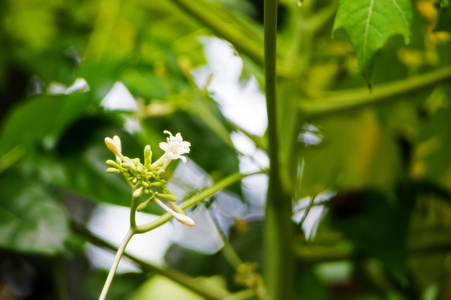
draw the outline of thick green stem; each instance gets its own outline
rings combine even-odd
[[[99,300],[103,300],[105,299],[111,284],[116,271],[122,256],[124,253],[126,247],[132,237],[135,233],[133,229],[130,228],[117,251],[113,264],[109,272],[108,276],[101,293]]]
[[[432,72],[407,79],[374,86],[371,95],[366,88],[357,89],[350,91],[346,91],[336,96],[331,96],[318,99],[313,99],[310,101],[304,101],[299,103],[300,108],[307,117],[311,118],[335,113],[339,113],[348,110],[389,101],[396,98],[400,100],[405,96],[430,88],[445,82],[451,82],[451,65]]]
[[[265,282],[267,290],[267,300],[292,299],[293,275],[292,232],[291,216],[292,212],[291,196],[282,188],[280,173],[279,156],[279,145],[277,123],[277,116],[276,65],[277,21],[277,0],[265,0],[264,5],[264,35],[265,39],[264,43],[265,55],[265,84],[266,100],[268,120],[268,138],[270,165],[268,193],[266,207],[264,254]]]

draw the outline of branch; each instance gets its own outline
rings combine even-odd
[[[341,243],[337,243],[336,245],[304,245],[297,245],[294,250],[297,256],[297,260],[303,264],[316,264],[328,262],[332,262],[350,260],[356,260],[366,258],[363,254],[355,251],[351,246],[345,246]],[[406,251],[410,255],[427,255],[431,253],[443,252],[447,252],[451,251],[451,242],[449,242],[449,235],[445,238],[437,239],[427,243],[422,244],[410,245]],[[413,234],[416,240],[418,236],[417,234]]]
[[[211,196],[220,190],[225,188],[238,181],[245,177],[257,174],[265,173],[265,171],[261,171],[257,172],[251,173],[246,174],[236,173],[216,183],[212,186],[203,190],[199,193],[190,198],[182,203],[179,207],[184,210],[197,204],[201,202],[207,198]],[[136,226],[136,233],[144,233],[158,227],[172,219],[172,215],[165,213],[159,218],[147,224]]]
[[[299,108],[304,115],[311,118],[340,112],[362,107],[381,103],[396,99],[403,99],[402,97],[430,88],[443,83],[451,81],[451,65],[432,72],[407,79],[393,82],[373,87],[373,93],[369,95],[368,88],[362,88],[340,93],[339,95],[317,99],[311,99],[311,101],[305,101],[299,102]]]
[[[124,251],[123,257],[124,256],[144,269],[164,276],[207,299],[222,299],[226,298],[230,295],[228,291],[222,290],[216,287],[214,288],[183,273],[169,268],[162,268],[142,260]],[[112,251],[117,253],[118,248],[102,239],[94,234],[83,226],[73,221],[70,224],[73,231],[95,246]]]

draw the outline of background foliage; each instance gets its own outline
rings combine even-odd
[[[245,132],[225,116],[208,87],[196,85],[191,72],[207,63],[201,38],[217,37],[228,41],[243,61],[241,80],[245,83],[252,74],[264,91],[263,1],[207,0],[190,1],[184,0],[158,1],[7,0],[0,2],[0,120],[0,289],[7,299],[95,299],[99,295],[107,271],[93,268],[85,252],[87,242],[109,250],[115,248],[85,228],[96,205],[104,203],[129,207],[130,189],[120,178],[105,173],[104,161],[111,158],[102,140],[107,136],[120,135],[128,156],[140,157],[144,145],[150,144],[155,155],[162,155],[157,144],[164,139],[163,129],[179,132],[193,145],[189,156],[215,183],[240,171],[240,154],[231,139],[232,132],[243,131],[261,151],[268,151],[267,133],[261,137]],[[294,270],[287,272],[293,283],[292,299],[450,299],[451,177],[451,104],[449,84],[451,80],[451,12],[448,1],[418,0],[379,1],[325,0],[283,1],[278,2],[277,60],[278,170],[281,180],[280,195],[288,195],[290,206],[287,229]],[[174,244],[166,252],[164,268],[129,256],[142,271],[117,275],[108,299],[227,299],[258,299],[270,282],[262,277],[269,261],[276,255],[269,246],[263,256],[264,239],[275,242],[262,225],[264,217],[236,218],[219,253],[206,255]],[[137,101],[137,110],[107,109],[100,103],[118,81],[123,83]],[[305,233],[305,217],[291,219],[291,208],[305,216],[317,207],[324,207],[316,234]],[[226,187],[245,203],[249,202],[239,182]],[[84,79],[90,87],[74,91],[69,88],[79,77]],[[220,199],[211,198],[205,204],[211,210]],[[163,214],[157,207],[150,206],[147,213]],[[129,125],[134,123],[139,129],[130,134]]]

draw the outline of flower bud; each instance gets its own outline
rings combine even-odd
[[[119,170],[115,168],[107,168],[106,172],[110,174],[117,173],[119,173]]]
[[[143,187],[142,186],[140,187],[133,192],[133,196],[134,198],[138,198],[143,195],[142,194]]]
[[[121,152],[121,143],[120,139],[116,134],[112,139],[108,137],[105,138],[105,143],[109,150],[115,154],[118,160],[124,159],[123,158],[123,156]]]
[[[188,226],[194,226],[195,224],[193,220],[189,217],[185,215],[179,214],[174,215],[174,217],[181,223]]]
[[[183,214],[184,216],[184,213],[182,209],[173,202],[169,202],[173,210],[180,214]]]
[[[135,165],[130,162],[124,162],[123,164],[122,162],[122,167],[129,169],[134,169],[135,167]]]
[[[152,155],[152,153],[150,145],[146,145],[145,149],[144,150],[144,165],[147,166],[151,165],[152,161],[151,159]]]
[[[148,203],[148,201],[146,201],[138,205],[137,210],[137,211],[141,211],[145,209]]]
[[[112,160],[107,160],[106,162],[107,166],[113,167],[116,168],[120,168],[120,165],[114,161]]]
[[[172,194],[160,194],[159,196],[164,198],[169,201],[174,202],[177,200],[175,196]]]

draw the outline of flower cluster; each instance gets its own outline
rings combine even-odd
[[[181,134],[177,133],[175,137],[168,131],[163,132],[169,134],[166,142],[160,143],[160,148],[165,151],[165,154],[152,164],[152,153],[151,148],[148,144],[144,150],[144,163],[141,163],[139,158],[130,159],[129,157],[123,155],[120,138],[118,136],[104,138],[107,148],[116,155],[116,161],[109,160],[105,163],[109,166],[107,173],[121,173],[133,189],[133,197],[138,198],[147,194],[149,198],[140,204],[137,210],[142,210],[152,201],[154,201],[177,220],[182,223],[189,226],[194,226],[193,220],[185,215],[182,209],[175,204],[176,198],[171,191],[167,189],[166,179],[164,179],[165,169],[172,160],[180,159],[186,164],[186,159],[183,154],[189,153],[190,142],[183,141]],[[166,206],[160,199],[168,201],[171,207]]]

